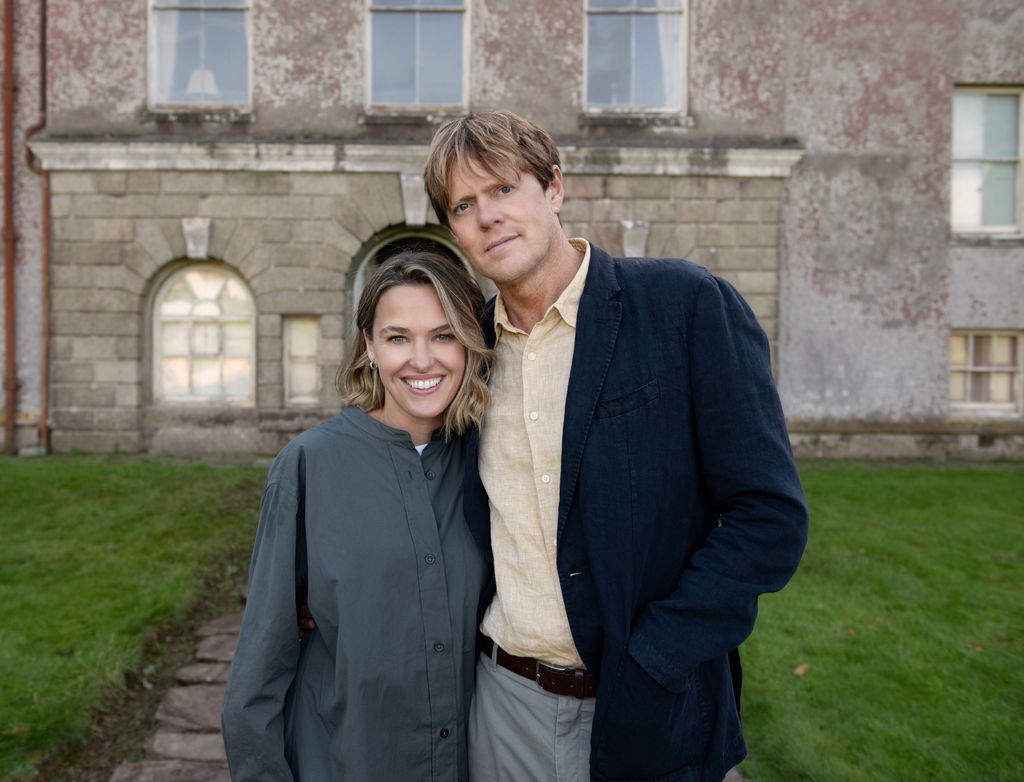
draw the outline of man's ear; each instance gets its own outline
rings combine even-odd
[[[545,194],[554,213],[558,213],[560,211],[564,197],[564,180],[563,175],[559,166],[556,165],[552,167],[552,177]]]

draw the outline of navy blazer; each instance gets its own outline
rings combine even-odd
[[[746,755],[727,657],[753,630],[759,595],[781,589],[795,571],[807,539],[807,512],[771,370],[768,343],[752,312],[734,288],[702,267],[681,260],[612,258],[594,245],[580,306],[564,419],[557,547],[557,571],[574,641],[585,665],[599,680],[591,749],[592,780],[695,780],[717,782]],[[465,509],[470,528],[486,554],[491,557],[489,506],[477,466],[478,434],[472,431],[467,441]],[[488,339],[494,341],[493,300],[484,315]]]

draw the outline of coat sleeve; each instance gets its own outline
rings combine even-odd
[[[286,759],[284,733],[284,714],[285,698],[294,678],[300,651],[297,606],[305,589],[305,549],[300,490],[294,490],[288,481],[275,480],[273,468],[262,499],[260,517],[249,575],[249,591],[240,634],[223,702],[222,727],[231,777],[234,782],[292,781],[293,777]]]
[[[795,572],[806,542],[808,519],[804,498],[772,374],[767,340],[751,310],[731,286],[709,274],[699,286],[686,335],[691,370],[689,380],[703,482],[718,522],[690,560],[671,595],[648,604],[634,622],[628,652],[657,682],[670,691],[682,692],[689,674],[698,663],[724,655],[744,641],[753,629],[759,595],[781,589]]]

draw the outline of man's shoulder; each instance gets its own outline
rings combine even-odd
[[[680,298],[689,295],[696,295],[702,284],[708,281],[715,282],[719,280],[709,269],[696,263],[680,258],[666,258],[640,257],[624,258],[604,256],[612,266],[617,283],[626,296],[640,295],[645,296],[651,295],[655,296],[666,295],[678,302]]]

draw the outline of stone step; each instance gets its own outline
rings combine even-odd
[[[204,637],[206,636],[232,634],[237,634],[240,630],[243,613],[239,612],[237,613],[223,616],[210,622],[199,631],[199,635]]]
[[[168,690],[156,714],[156,718],[164,729],[175,731],[220,731],[220,715],[224,692],[224,685],[193,685],[183,687],[173,687]]]
[[[226,755],[222,737],[219,733],[186,733],[166,731],[161,730],[147,741],[146,754],[149,759],[166,759],[221,763],[226,763]]]
[[[237,634],[220,634],[205,637],[199,643],[196,656],[200,661],[219,662],[231,662],[238,640]]]
[[[231,782],[226,764],[196,762],[176,760],[156,760],[122,764],[115,771],[109,782]]]
[[[188,685],[193,684],[221,684],[227,681],[230,668],[229,663],[194,663],[180,668],[175,674],[178,682]]]

